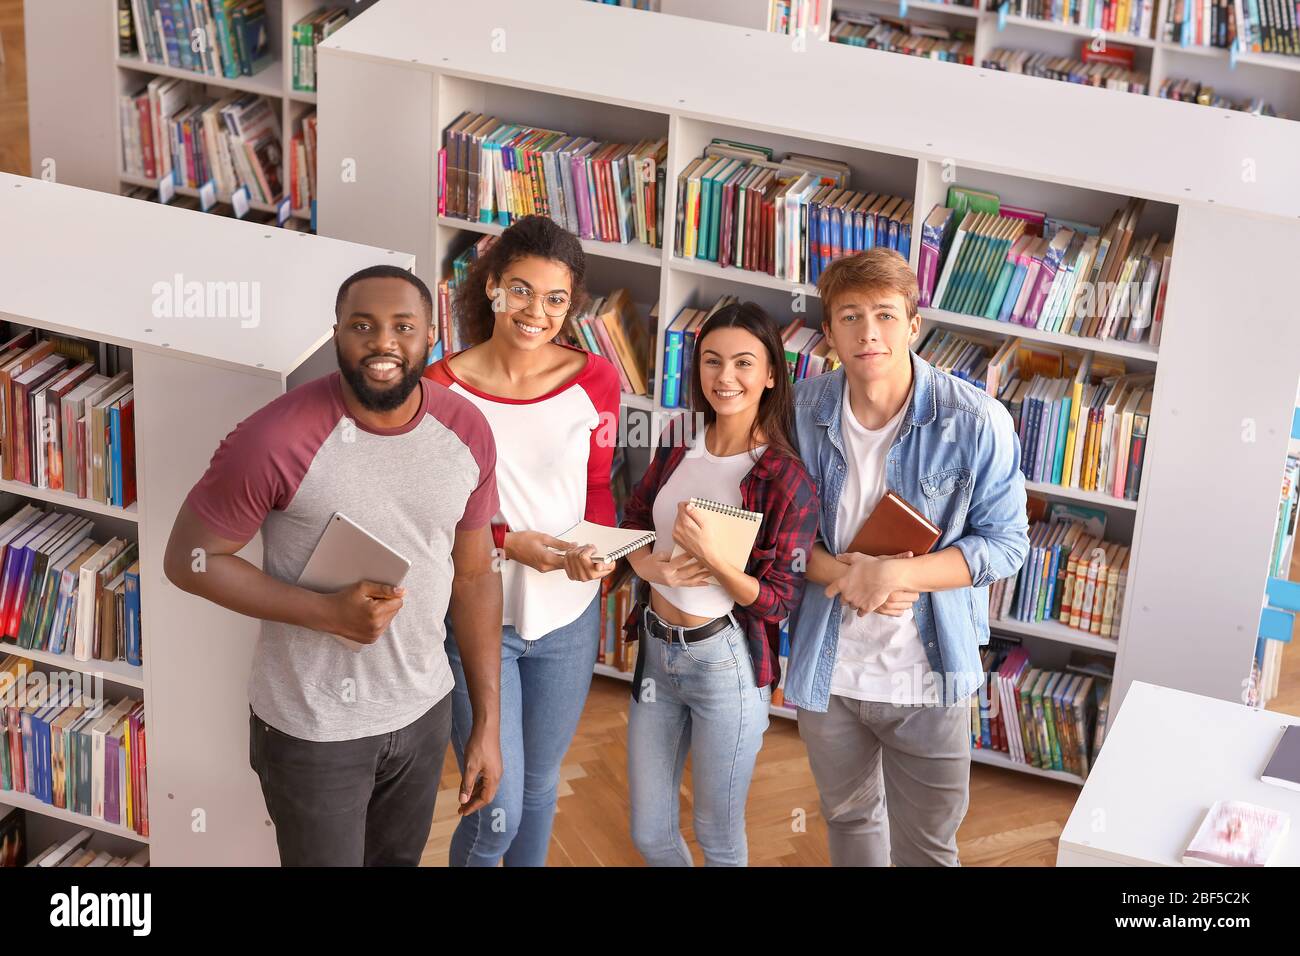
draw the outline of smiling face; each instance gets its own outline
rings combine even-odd
[[[367,278],[356,282],[349,287],[340,307],[334,335],[338,362],[343,377],[363,406],[375,412],[391,411],[401,406],[419,384],[433,343],[431,319],[417,289],[408,282],[393,278]]]
[[[698,366],[703,394],[718,417],[746,414],[756,415],[758,406],[766,390],[775,386],[774,370],[762,342],[752,333],[742,328],[724,327],[712,331],[699,343]]]
[[[863,288],[849,288],[837,294],[823,323],[823,331],[837,352],[846,374],[851,380],[866,383],[886,381],[897,376],[907,377],[910,367],[909,346],[919,330],[920,321],[919,314],[908,319],[905,300],[899,293]]]
[[[495,320],[492,337],[501,344],[520,349],[533,350],[554,339],[563,327],[572,297],[572,278],[568,267],[562,262],[537,256],[525,256],[512,261],[498,279],[489,278],[485,291],[493,305]]]

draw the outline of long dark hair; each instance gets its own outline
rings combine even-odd
[[[557,338],[572,334],[571,318],[585,305],[586,296],[584,283],[586,268],[585,256],[578,238],[546,216],[530,215],[521,218],[505,230],[487,250],[475,260],[466,277],[456,290],[454,314],[458,317],[462,334],[470,344],[478,344],[490,338],[495,324],[493,301],[484,291],[489,279],[500,280],[513,262],[530,255],[559,262],[566,266],[571,276],[570,307]]]
[[[757,434],[760,430],[767,445],[793,457],[797,457],[793,440],[793,421],[792,392],[783,344],[776,324],[763,309],[750,301],[726,306],[706,320],[696,335],[690,386],[693,409],[703,415],[706,426],[715,423],[717,415],[704,393],[701,374],[700,351],[707,336],[713,331],[725,328],[738,328],[750,333],[759,340],[766,352],[774,381],[773,387],[764,389],[750,434],[751,447]]]

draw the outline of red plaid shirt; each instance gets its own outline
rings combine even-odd
[[[780,679],[779,650],[779,627],[799,596],[818,525],[820,508],[816,489],[800,459],[769,447],[741,482],[740,487],[743,508],[765,515],[745,572],[759,581],[759,594],[749,606],[736,605],[732,613],[745,630],[757,685],[775,687]],[[626,502],[621,527],[638,530],[654,530],[652,507],[657,494],[685,456],[687,442],[669,437],[682,435],[684,416],[670,424],[646,472]],[[624,627],[628,641],[638,639],[642,611],[649,601],[648,587],[640,581],[636,601]]]

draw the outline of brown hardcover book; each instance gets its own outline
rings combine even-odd
[[[13,480],[15,467],[14,398],[12,391],[12,381],[54,352],[54,343],[47,340],[38,343],[29,348],[0,369],[0,398],[3,402],[2,420],[0,424],[0,477],[6,480]]]
[[[928,553],[942,535],[941,530],[922,515],[906,501],[892,491],[887,491],[868,517],[847,550],[852,553],[860,553],[873,556],[891,555],[909,551],[915,556]]]

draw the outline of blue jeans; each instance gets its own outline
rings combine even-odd
[[[691,866],[693,861],[680,829],[679,791],[687,754],[692,757],[694,831],[709,866],[745,866],[748,860],[745,827],[745,805],[755,763],[769,719],[770,687],[757,687],[743,629],[735,624],[697,643],[667,642],[641,631],[639,654],[643,655],[640,699],[631,702],[628,735],[628,766],[633,842],[649,866]]]
[[[494,800],[478,811],[462,818],[452,837],[449,859],[452,866],[495,866],[503,859],[506,866],[545,866],[554,815],[561,763],[577,727],[591,683],[597,648],[600,617],[598,596],[576,620],[533,641],[525,641],[512,626],[503,627],[500,693],[500,744],[504,771]],[[472,728],[472,712],[462,661],[448,622],[446,651],[456,680],[453,695],[452,740],[457,759],[463,773],[465,746]]]

